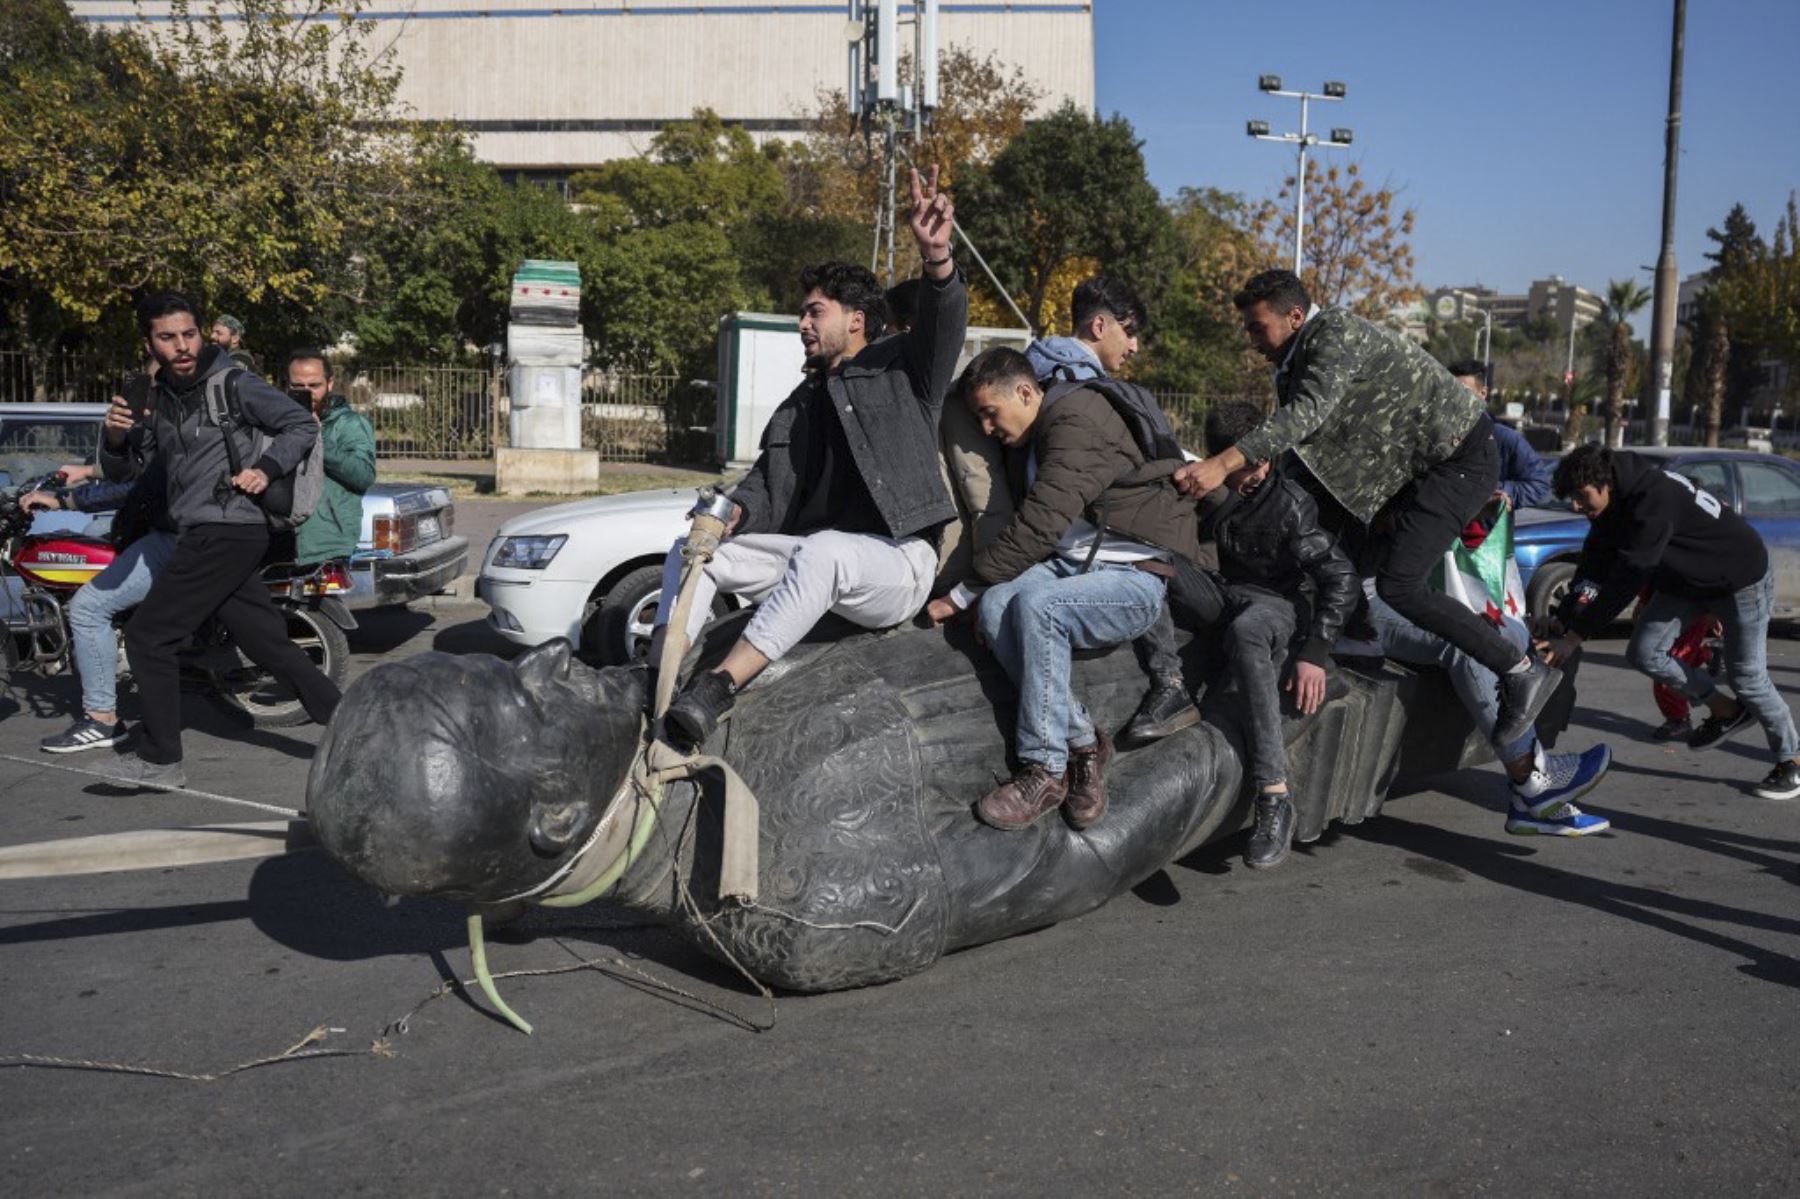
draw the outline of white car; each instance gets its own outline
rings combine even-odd
[[[606,665],[645,661],[661,587],[662,565],[674,541],[685,535],[697,496],[695,489],[660,489],[575,501],[529,512],[504,523],[485,552],[475,594],[490,606],[489,624],[506,639],[528,648],[562,636],[574,643],[584,656]],[[733,602],[722,595],[714,602],[715,616],[731,610]]]

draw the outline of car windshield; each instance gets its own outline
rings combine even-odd
[[[13,482],[49,473],[66,464],[92,464],[96,460],[101,422],[90,417],[28,416],[0,416],[0,472],[5,472]]]

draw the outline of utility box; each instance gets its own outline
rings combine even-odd
[[[569,494],[590,490],[598,483],[598,452],[582,449],[582,368],[585,356],[583,332],[579,324],[580,276],[575,262],[526,259],[513,278],[507,335],[510,410],[507,418],[511,445],[496,451],[496,488],[504,494],[540,491]]]
[[[509,422],[510,445],[515,449],[579,451],[581,445],[581,368],[584,356],[583,334],[579,324],[580,275],[575,262],[526,260],[514,276],[507,337],[510,405]]]
[[[721,318],[719,328],[719,376],[715,428],[715,455],[728,469],[747,467],[756,459],[763,429],[775,410],[803,380],[805,357],[795,316],[736,311]]]
[[[727,469],[748,467],[757,458],[762,432],[773,412],[803,380],[805,357],[794,316],[737,311],[721,318],[719,329],[719,377],[715,429],[715,454]],[[958,374],[980,351],[1003,344],[1022,350],[1032,341],[1028,330],[981,327],[969,327],[957,366]]]

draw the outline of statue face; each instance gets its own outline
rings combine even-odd
[[[346,870],[386,893],[493,902],[529,891],[561,870],[592,833],[636,755],[645,697],[641,673],[618,669],[595,671],[574,661],[567,641],[558,640],[530,651],[510,665],[490,656],[431,653],[377,666],[348,689],[318,750],[308,783],[308,813],[325,848]]]

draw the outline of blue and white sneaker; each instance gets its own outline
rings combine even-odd
[[[1609,770],[1612,756],[1608,746],[1598,745],[1580,754],[1544,754],[1539,749],[1535,768],[1525,782],[1514,784],[1505,827],[1508,833],[1581,836],[1610,829],[1610,820],[1580,811],[1574,802],[1594,789]]]
[[[124,745],[130,739],[130,730],[122,719],[110,724],[104,724],[84,715],[63,732],[40,739],[40,750],[50,753],[64,754],[93,749],[112,748]]]

